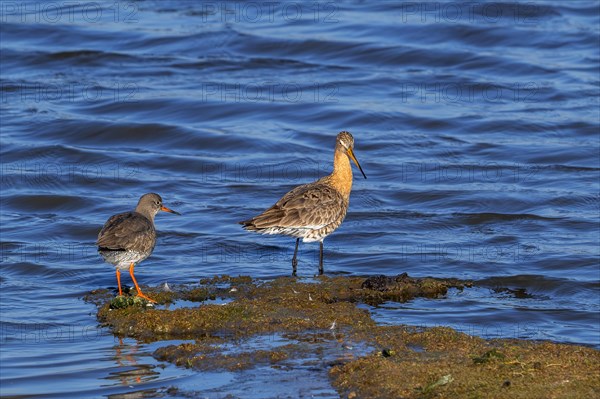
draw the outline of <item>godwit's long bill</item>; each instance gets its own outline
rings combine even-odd
[[[179,213],[164,206],[162,199],[158,194],[148,193],[141,197],[136,207],[135,211],[122,213],[111,216],[105,224],[99,234],[97,239],[98,251],[105,261],[115,266],[119,292],[122,296],[120,278],[121,270],[129,269],[129,273],[137,291],[137,296],[144,298],[152,302],[156,301],[143,294],[134,276],[134,269],[135,265],[149,257],[153,251],[156,243],[156,232],[154,224],[155,215],[161,211],[169,212],[179,215]]]
[[[240,222],[244,229],[264,234],[279,234],[291,236],[296,238],[296,244],[292,260],[293,276],[297,271],[297,254],[300,238],[305,242],[313,242],[318,241],[320,245],[319,274],[323,274],[323,240],[340,226],[346,215],[348,207],[353,178],[350,159],[356,164],[365,179],[367,178],[353,152],[354,144],[353,136],[348,131],[342,131],[337,135],[334,156],[333,173],[314,182],[296,187],[283,196],[279,201],[259,215],[248,220]]]

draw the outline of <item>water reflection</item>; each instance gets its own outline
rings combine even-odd
[[[155,365],[139,363],[140,359],[148,355],[144,353],[140,353],[140,345],[134,340],[125,340],[118,337],[118,344],[113,346],[114,352],[114,359],[119,367],[118,370],[109,374],[106,379],[112,382],[116,382],[121,385],[129,387],[133,387],[148,381],[155,380],[159,377],[159,373],[154,370]],[[124,394],[112,395],[109,397],[120,398],[133,398],[142,397],[140,392],[131,392]]]

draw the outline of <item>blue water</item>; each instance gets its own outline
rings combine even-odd
[[[291,188],[330,173],[336,133],[348,129],[355,137],[355,152],[369,179],[356,173],[349,212],[343,225],[324,242],[326,274],[435,276],[473,279],[477,286],[439,300],[419,300],[369,309],[381,324],[447,325],[478,336],[541,339],[600,347],[600,143],[599,139],[600,13],[597,1],[475,2],[328,2],[282,3],[179,1],[89,2],[4,1],[0,3],[1,119],[1,391],[3,396],[91,397],[176,396],[197,391],[210,398],[225,397],[234,383],[255,391],[255,397],[270,397],[263,384],[273,383],[264,369],[253,378],[224,373],[197,373],[155,360],[151,355],[156,346],[118,339],[97,324],[94,306],[81,300],[90,290],[116,287],[114,270],[97,255],[93,241],[108,216],[133,208],[142,193],[157,191],[182,217],[162,213],[156,219],[160,239],[153,255],[135,269],[141,285],[183,284],[219,274],[246,275],[264,279],[290,275],[293,238],[252,235],[235,223],[264,210]],[[298,275],[308,278],[317,272],[318,244],[300,244]],[[336,396],[326,380],[317,379],[301,395]],[[302,382],[290,383],[290,393]]]

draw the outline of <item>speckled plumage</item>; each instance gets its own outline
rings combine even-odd
[[[264,234],[279,234],[291,236],[297,239],[295,252],[292,261],[294,276],[296,272],[296,258],[299,238],[306,242],[320,241],[320,260],[319,273],[323,272],[322,258],[323,254],[323,240],[340,226],[346,216],[352,184],[352,174],[350,159],[354,161],[362,172],[361,168],[353,153],[354,140],[351,134],[344,131],[337,135],[334,156],[334,169],[332,173],[314,182],[296,187],[283,196],[280,200],[261,214],[248,220],[240,222],[246,230]]]
[[[117,270],[117,279],[119,287],[119,293],[122,295],[120,281],[120,270],[128,269],[138,292],[138,296],[151,300],[142,293],[133,274],[134,266],[149,257],[153,251],[156,243],[156,230],[154,226],[155,215],[162,210],[168,212],[178,214],[177,212],[163,206],[162,199],[158,194],[148,193],[141,197],[134,211],[117,214],[110,217],[98,234],[97,244],[99,253],[107,263],[113,264]]]
[[[253,231],[263,234],[280,234],[287,235],[297,238],[302,238],[303,242],[321,241],[335,230],[341,224],[345,217],[349,201],[331,186],[320,180],[316,182],[296,187],[285,195],[274,205],[261,214],[243,223],[246,230]]]

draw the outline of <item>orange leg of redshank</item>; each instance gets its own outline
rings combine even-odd
[[[147,300],[151,302],[156,303],[156,301],[143,294],[135,278],[134,273],[134,263],[131,263],[129,270],[130,275],[137,291],[139,293],[136,295]]]
[[[118,281],[119,296],[122,296],[122,292],[121,285],[120,277],[121,273],[119,269],[117,267],[116,271],[117,283]]]

